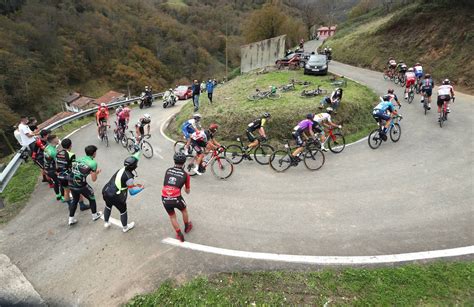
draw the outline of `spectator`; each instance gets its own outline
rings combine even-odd
[[[339,88],[336,88],[329,97],[327,96],[322,99],[320,103],[320,107],[319,108],[321,109],[325,108],[328,104],[334,109],[334,113],[338,113],[336,111],[339,106],[343,96],[343,89]]]
[[[38,122],[36,118],[34,117],[30,117],[28,123],[28,125],[31,131],[35,131],[38,130],[37,122]]]
[[[214,82],[210,79],[209,79],[206,85],[207,92],[208,94],[208,98],[211,104],[212,104],[213,100],[213,94],[214,86]]]
[[[17,140],[19,145],[21,146],[22,142],[19,129],[18,126],[18,124],[16,124],[12,127],[16,130],[14,130],[14,135],[16,139]]]
[[[204,81],[202,81],[200,85],[201,93],[204,93],[206,90],[206,82]]]
[[[20,133],[21,141],[21,145],[24,146],[28,147],[29,151],[32,152],[35,141],[35,134],[37,134],[37,131],[31,131],[31,130],[27,124],[28,124],[28,119],[26,116],[22,116],[20,120],[20,123],[18,127]]]
[[[213,79],[213,83],[214,87],[217,87],[218,83],[219,82],[215,79]]]
[[[199,98],[201,89],[200,87],[200,83],[197,81],[199,80],[194,80],[192,87],[192,96],[194,107],[194,112],[197,112],[199,109]]]

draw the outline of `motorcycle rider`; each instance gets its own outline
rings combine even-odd
[[[151,86],[145,86],[144,97],[145,98],[147,103],[150,105],[152,104],[153,99],[152,90]]]
[[[176,97],[174,93],[173,89],[170,88],[164,93],[163,97],[163,101],[167,106],[170,105],[174,104],[176,101]]]

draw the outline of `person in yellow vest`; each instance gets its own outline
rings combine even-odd
[[[138,165],[139,155],[139,151],[132,156],[129,157],[124,160],[124,166],[116,172],[105,186],[102,191],[103,198],[106,204],[104,211],[104,227],[108,229],[110,225],[109,220],[112,208],[114,206],[120,211],[120,218],[122,225],[122,230],[124,233],[134,228],[135,224],[134,222],[128,223],[127,202],[127,192],[132,196],[136,195],[144,189],[143,185],[137,184],[133,181],[136,175],[135,171]]]

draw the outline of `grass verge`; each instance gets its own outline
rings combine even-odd
[[[472,306],[474,302],[474,262],[438,262],[425,265],[409,265],[393,268],[324,270],[313,272],[265,272],[243,273],[223,273],[207,277],[200,277],[179,286],[170,281],[164,283],[153,293],[137,296],[128,302],[127,306],[185,306],[208,305],[212,306],[277,305],[307,305],[322,306],[326,304],[369,306],[413,306],[417,305],[434,306],[461,305]]]
[[[199,111],[203,116],[203,124],[206,126],[213,122],[217,123],[221,126],[217,137],[225,143],[234,142],[236,136],[245,135],[246,125],[266,111],[272,113],[272,119],[268,124],[267,131],[270,141],[273,145],[282,144],[284,140],[291,139],[292,128],[309,113],[318,113],[322,111],[318,108],[323,95],[315,98],[301,98],[300,93],[305,88],[297,85],[297,91],[282,93],[282,98],[278,100],[271,100],[267,99],[254,102],[248,100],[247,96],[254,92],[256,88],[267,90],[270,85],[280,86],[288,83],[290,79],[312,81],[312,85],[306,88],[311,89],[319,85],[330,93],[334,88],[330,82],[330,76],[317,77],[303,75],[302,71],[278,71],[260,75],[251,74],[240,76],[217,88],[214,94],[215,104],[209,105],[206,93],[200,96],[201,107]],[[371,113],[374,104],[378,99],[374,92],[362,85],[348,80],[348,85],[344,89],[344,96],[337,115],[333,116],[333,122],[342,123],[347,142],[351,142],[366,136],[375,125]],[[190,118],[193,112],[193,105],[189,102],[170,123],[166,133],[175,139],[182,139],[180,127],[184,121]]]

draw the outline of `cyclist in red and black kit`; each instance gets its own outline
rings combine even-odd
[[[164,181],[164,185],[162,191],[162,203],[169,216],[172,225],[176,232],[176,237],[182,242],[184,242],[184,236],[181,230],[176,217],[175,210],[176,209],[180,210],[183,216],[183,220],[185,225],[185,233],[191,232],[192,224],[189,220],[186,204],[182,196],[181,191],[182,187],[185,186],[185,191],[188,195],[190,192],[190,176],[183,170],[184,164],[186,161],[186,155],[180,152],[174,154],[174,160],[175,166],[168,169],[165,174]]]
[[[43,182],[45,182],[49,183],[49,188],[53,188],[54,185],[52,181],[47,177],[45,172],[44,169],[44,149],[46,148],[47,144],[47,138],[51,131],[47,130],[41,130],[39,134],[41,138],[37,138],[35,142],[33,143],[32,148],[32,158],[35,163],[39,166],[42,172]]]

